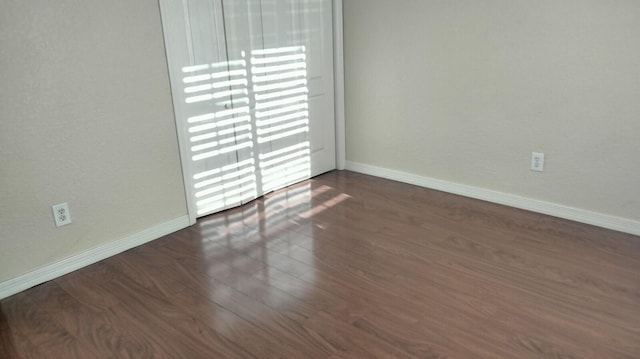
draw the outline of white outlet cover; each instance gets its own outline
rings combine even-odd
[[[52,211],[54,218],[54,222],[57,228],[71,223],[71,215],[69,209],[68,203],[63,203],[57,204],[52,207]]]
[[[531,170],[536,171],[540,171],[540,172],[544,171],[544,153],[536,152],[532,152],[531,161]]]

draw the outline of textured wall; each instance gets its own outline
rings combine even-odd
[[[61,259],[185,215],[186,209],[173,116],[158,4],[156,0],[117,1],[79,0],[4,0],[0,13],[0,282]],[[71,225],[56,229],[53,223],[50,205],[65,201],[69,203],[73,221]]]
[[[564,1],[460,0],[442,1],[420,0],[345,0],[344,5],[347,126],[347,160],[353,161],[570,206],[634,220],[640,220],[640,22],[640,3],[636,1]],[[529,171],[531,151],[546,152],[545,173]]]

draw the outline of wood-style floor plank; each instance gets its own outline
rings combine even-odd
[[[0,358],[530,358],[640,358],[640,237],[360,174],[338,170],[270,194],[244,206],[200,219],[195,225],[0,301]]]

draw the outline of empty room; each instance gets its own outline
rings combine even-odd
[[[640,2],[628,0],[113,0],[1,0],[0,5],[0,358],[595,358],[640,358],[640,19]]]

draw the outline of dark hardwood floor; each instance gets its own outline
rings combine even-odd
[[[200,219],[196,225],[3,300],[0,312],[0,358],[469,358],[640,358],[640,237],[630,235],[359,174],[347,172],[332,172],[259,199],[243,207]]]

